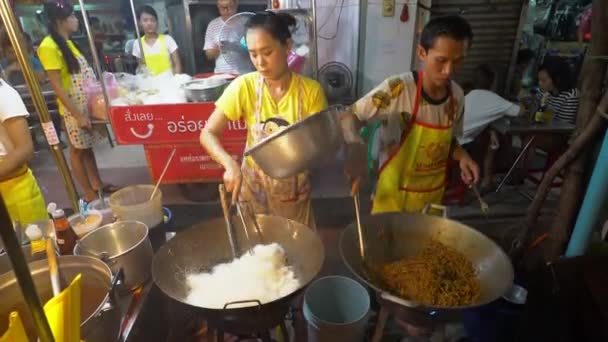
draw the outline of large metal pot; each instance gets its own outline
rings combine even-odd
[[[38,260],[45,259],[47,255],[43,252],[32,255],[31,250],[31,244],[21,246],[21,250],[27,263]],[[2,250],[1,241],[0,239],[0,275],[12,270],[12,265],[9,257],[7,253]]]
[[[342,106],[332,106],[326,110],[310,116],[262,140],[245,152],[245,156],[251,156],[266,174],[274,178],[285,178],[319,166],[335,158],[337,153],[343,142],[343,138],[339,120],[339,114],[342,110]]]
[[[108,266],[97,259],[83,256],[60,256],[58,262],[61,276],[68,285],[78,274],[82,274],[81,309],[81,338],[89,342],[98,342],[115,341],[118,337],[121,320],[121,313],[114,300],[114,290],[111,286],[112,282],[112,274]],[[18,311],[30,340],[35,341],[36,331],[21,291],[13,272],[11,271],[0,275],[0,325],[0,331],[6,331],[10,312]],[[52,289],[48,269],[48,263],[45,259],[28,264],[38,294],[43,304],[52,297]]]
[[[152,271],[154,282],[166,295],[183,304],[187,310],[191,310],[205,318],[210,327],[235,334],[269,330],[279,325],[283,320],[289,309],[291,299],[316,277],[322,266],[324,259],[324,246],[318,234],[305,225],[281,217],[258,215],[257,221],[263,237],[263,243],[277,243],[285,250],[289,265],[293,267],[301,286],[298,290],[284,297],[268,303],[245,307],[239,307],[227,303],[225,309],[220,309],[192,306],[186,300],[190,290],[186,282],[187,275],[211,270],[215,265],[232,260],[231,247],[227,236],[224,218],[218,218],[203,223],[179,233],[156,252],[153,262]],[[244,253],[249,245],[241,222],[234,217],[234,233],[239,250]],[[247,225],[249,229],[249,236],[253,244],[262,243],[254,228],[254,224],[250,221]],[[251,298],[252,303],[258,299]]]
[[[145,283],[150,277],[153,252],[152,246],[148,234],[148,227],[143,223],[136,221],[119,221],[117,222],[103,226],[89,233],[80,239],[74,249],[74,255],[83,255],[96,257],[107,263],[115,274],[121,269],[124,271],[124,285],[129,289],[133,289]]]
[[[466,256],[472,263],[477,272],[477,276],[481,289],[481,294],[477,302],[465,306],[455,307],[424,306],[418,303],[395,296],[369,271],[362,259],[360,253],[357,228],[355,223],[351,224],[343,231],[340,241],[340,250],[343,260],[348,268],[361,280],[380,293],[383,298],[405,306],[428,312],[432,311],[471,308],[489,303],[501,297],[513,284],[513,268],[510,260],[498,245],[481,233],[463,224],[445,218],[421,214],[387,213],[364,217],[361,222],[365,232],[366,254],[367,263],[376,264],[394,261],[417,254],[432,237],[442,243],[452,247]]]
[[[228,82],[227,80],[219,80],[210,84],[206,79],[197,79],[188,82],[183,85],[184,90],[187,98],[190,102],[214,102],[219,99],[225,88]]]

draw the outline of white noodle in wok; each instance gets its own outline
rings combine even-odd
[[[247,253],[229,263],[217,265],[208,273],[189,274],[186,278],[190,291],[186,301],[191,305],[208,308],[222,309],[225,303],[246,300],[259,300],[262,304],[270,302],[290,294],[300,288],[300,282],[296,278],[292,268],[287,266],[285,252],[277,243],[266,245],[256,245],[253,250],[253,255]],[[250,303],[241,306],[249,306],[256,305]],[[240,307],[238,304],[230,308]]]

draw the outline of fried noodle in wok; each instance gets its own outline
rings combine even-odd
[[[477,301],[480,295],[480,289],[472,263],[460,252],[435,240],[431,240],[419,254],[393,262],[381,265],[375,269],[390,289],[403,298],[427,305],[440,306],[462,306],[471,304]]]

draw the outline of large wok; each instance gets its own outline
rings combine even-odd
[[[365,235],[367,264],[375,264],[389,262],[417,254],[432,237],[446,245],[450,246],[462,253],[473,263],[481,289],[481,295],[477,302],[465,306],[453,307],[427,306],[401,298],[391,293],[363,263],[360,253],[356,224],[349,225],[342,233],[340,241],[340,250],[343,260],[348,268],[361,280],[380,293],[384,299],[424,312],[471,308],[486,304],[497,299],[505,293],[513,283],[513,268],[510,260],[498,245],[481,233],[463,224],[442,217],[430,216],[425,214],[385,213],[362,218],[362,224]]]
[[[264,243],[276,242],[285,250],[289,265],[294,267],[295,274],[301,283],[301,288],[289,295],[269,303],[262,304],[258,303],[247,307],[234,307],[229,304],[223,309],[217,309],[192,306],[186,302],[189,289],[185,279],[188,274],[208,271],[217,264],[232,261],[231,247],[227,236],[224,218],[218,218],[197,225],[177,235],[158,250],[153,259],[152,268],[152,275],[155,283],[166,295],[204,317],[209,325],[216,329],[235,334],[265,331],[274,328],[283,320],[289,309],[290,300],[309,283],[313,280],[320,270],[324,260],[324,247],[318,234],[304,225],[281,217],[258,215],[257,221],[262,234]],[[242,225],[239,220],[233,217],[235,238],[241,254],[247,251],[249,246]],[[248,222],[250,242],[256,244],[261,242],[255,231],[253,222]]]

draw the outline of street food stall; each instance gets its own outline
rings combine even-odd
[[[198,73],[191,77],[187,75],[159,75],[155,77],[118,73],[110,76],[112,84],[105,84],[103,97],[110,100],[109,118],[117,143],[127,145],[143,145],[152,180],[157,182],[174,149],[176,154],[169,164],[161,184],[187,183],[207,183],[220,181],[223,173],[221,167],[210,158],[200,145],[199,134],[214,109],[214,103],[228,82],[234,79],[234,75],[215,75],[211,73]],[[293,66],[299,73],[314,78],[317,72],[315,22],[312,9],[282,9],[296,18],[297,24],[294,30],[294,41]],[[201,8],[215,7],[215,1],[209,2],[188,2],[187,7],[192,11],[176,14],[169,5],[167,15],[172,16],[178,15],[185,16],[191,20],[171,20],[177,41],[181,42],[180,49],[186,66],[185,70],[209,71],[209,67],[193,68],[189,66],[191,57],[202,54],[193,52],[190,47],[193,39],[189,33],[186,40],[179,35],[184,29],[191,33],[192,28],[180,27],[193,21]],[[245,149],[246,127],[244,121],[230,123],[222,141],[236,160],[241,160]],[[240,52],[235,56],[227,59],[233,68],[245,72],[254,70],[248,57]],[[239,10],[259,10],[265,8],[265,4],[246,1],[240,4]],[[243,19],[239,19],[225,36],[233,39],[234,34],[242,34]],[[204,81],[220,80],[223,76],[226,82],[221,81],[212,88],[205,88]],[[236,15],[247,14],[252,12],[243,12]],[[98,94],[100,100],[102,104],[102,96]],[[196,43],[200,39],[194,38]]]

